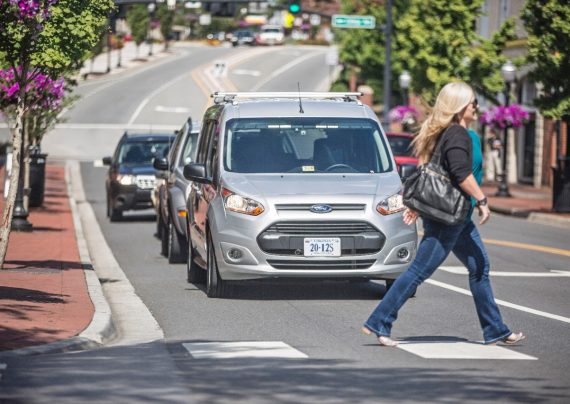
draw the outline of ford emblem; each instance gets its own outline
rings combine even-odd
[[[332,211],[333,210],[331,206],[327,205],[313,205],[310,207],[310,211],[314,213],[328,213]]]

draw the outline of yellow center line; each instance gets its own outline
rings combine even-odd
[[[508,247],[528,250],[541,252],[570,257],[570,250],[561,249],[557,248],[517,242],[503,240],[487,239],[483,238],[483,242],[487,244]],[[423,236],[424,232],[422,231],[418,231],[418,236]]]
[[[483,239],[484,242],[488,244],[502,246],[529,250],[547,253],[565,256],[570,257],[570,250],[556,248],[544,246],[522,243],[502,240],[488,239]]]

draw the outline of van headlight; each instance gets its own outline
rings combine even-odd
[[[264,212],[264,208],[262,204],[254,200],[237,194],[227,189],[222,188],[222,195],[224,203],[225,208],[231,211],[248,215],[257,216]]]
[[[126,174],[124,175],[118,175],[117,178],[118,182],[122,185],[134,185],[136,182],[136,177],[133,175]]]
[[[380,214],[385,215],[389,215],[400,212],[406,208],[403,202],[402,192],[393,195],[386,198],[378,203],[376,209]]]

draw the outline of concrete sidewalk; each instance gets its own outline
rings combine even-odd
[[[73,215],[73,200],[69,199],[64,166],[48,165],[46,169],[45,200],[41,207],[30,209],[29,221],[33,224],[33,232],[11,232],[4,270],[0,270],[0,356],[5,350],[17,353],[32,353],[79,349],[100,344],[103,338],[112,334],[110,311],[94,303],[102,299],[101,288],[86,252],[78,218]],[[107,311],[107,319],[94,325],[93,321],[96,310]],[[80,337],[89,326],[92,332],[95,325],[95,338]],[[0,208],[5,204],[2,198]],[[36,349],[22,349],[36,346]]]

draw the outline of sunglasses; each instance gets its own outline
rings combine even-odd
[[[478,108],[478,101],[476,97],[472,102],[471,104],[473,107],[473,108],[477,110]]]

